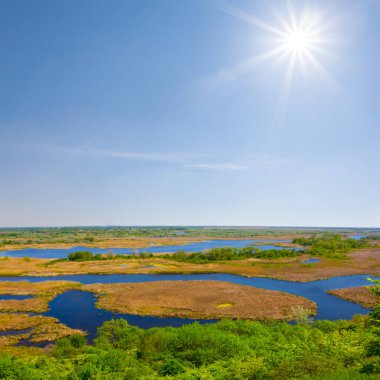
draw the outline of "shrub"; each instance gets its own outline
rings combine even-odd
[[[85,261],[94,259],[94,255],[92,252],[88,251],[76,251],[78,252],[70,253],[68,256],[68,260],[71,261]]]

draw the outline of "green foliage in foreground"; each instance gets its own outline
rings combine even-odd
[[[286,257],[295,257],[300,253],[293,249],[279,249],[261,250],[260,248],[254,247],[235,248],[231,247],[223,247],[221,248],[215,248],[199,252],[187,253],[183,251],[179,251],[173,254],[162,255],[164,258],[176,261],[196,263],[205,263],[218,261],[241,260],[249,258],[272,259]]]
[[[298,379],[331,380],[371,379],[379,378],[379,338],[376,334],[377,329],[368,318],[359,317],[351,321],[303,323],[293,325],[283,322],[264,323],[236,320],[226,320],[214,324],[200,325],[196,323],[178,328],[156,328],[144,330],[131,326],[124,320],[120,319],[107,322],[98,330],[98,336],[93,346],[88,346],[81,337],[75,336],[59,340],[51,354],[46,354],[40,357],[26,357],[18,358],[5,354],[0,355],[0,379],[18,380],[55,379],[85,380],[106,379],[113,380],[132,379],[227,380],[269,380]]]
[[[316,256],[332,258],[346,258],[345,254],[349,252],[354,249],[363,247],[367,246],[365,240],[356,240],[349,238],[343,239],[340,234],[331,233],[327,233],[320,236],[316,236],[309,238],[297,238],[293,240],[293,243],[301,245],[307,248],[307,253]]]

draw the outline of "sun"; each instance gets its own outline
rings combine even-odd
[[[302,30],[295,30],[288,34],[284,39],[283,43],[286,50],[291,53],[304,53],[310,51],[312,48],[313,41],[310,34]]]
[[[213,0],[215,5],[218,9],[251,25],[254,38],[251,44],[255,50],[255,54],[231,67],[220,71],[213,82],[220,83],[230,82],[240,76],[251,72],[260,66],[268,73],[271,68],[281,74],[275,82],[278,87],[278,101],[273,113],[273,131],[272,136],[276,136],[276,131],[280,129],[286,114],[287,105],[293,83],[302,84],[309,84],[311,80],[323,80],[332,88],[339,90],[340,86],[332,75],[325,68],[325,60],[335,56],[335,45],[338,40],[334,35],[338,31],[337,26],[338,21],[332,13],[326,11],[315,5],[305,3],[303,7],[295,6],[296,0],[289,0],[281,2],[283,5],[276,8],[271,8],[273,18],[268,15],[269,22],[259,18],[255,13],[250,13],[233,5],[233,0]]]
[[[270,22],[259,19],[256,15],[237,8],[229,2],[215,0],[219,9],[251,25],[256,38],[252,42],[252,46],[259,47],[256,54],[221,72],[221,74],[216,78],[229,81],[258,67],[265,65],[265,69],[274,68],[282,70],[284,74],[279,93],[278,111],[274,112],[280,116],[275,119],[282,119],[293,80],[301,81],[308,76],[319,77],[335,87],[338,87],[334,79],[325,68],[322,60],[334,56],[335,41],[334,34],[336,21],[328,14],[316,7],[306,6],[302,8],[296,8],[291,0],[287,1],[285,7],[272,9],[274,16]]]
[[[240,71],[244,72],[265,62],[272,61],[276,63],[284,62],[288,62],[287,71],[292,73],[297,67],[304,71],[308,66],[318,71],[323,74],[324,70],[320,62],[320,57],[329,55],[333,48],[329,45],[333,38],[328,34],[333,25],[326,15],[316,8],[306,7],[299,9],[295,8],[292,0],[288,0],[285,8],[273,9],[274,18],[271,22],[267,22],[258,18],[254,15],[237,8],[230,3],[222,1],[215,0],[219,9],[252,25],[253,29],[258,36],[258,42],[254,42],[256,46],[264,46],[262,52],[250,58],[245,62],[233,68],[234,74]]]

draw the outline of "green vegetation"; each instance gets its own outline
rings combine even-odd
[[[254,380],[311,379],[371,379],[376,377],[367,377],[364,373],[376,374],[378,369],[379,356],[373,343],[376,339],[372,325],[365,318],[361,317],[352,321],[303,323],[292,325],[280,322],[267,324],[255,322],[226,320],[214,324],[200,325],[196,323],[178,328],[156,328],[144,330],[129,325],[122,319],[106,322],[98,331],[98,335],[93,346],[88,346],[83,338],[77,335],[59,340],[51,353],[36,358],[25,356],[17,358],[7,354],[0,355],[0,378],[18,380],[49,379],[152,379],[180,379],[184,380],[201,379],[237,380],[250,379]]]
[[[261,250],[260,248],[254,247],[235,248],[231,247],[223,247],[221,248],[215,248],[199,252],[187,253],[181,250],[173,254],[159,255],[163,258],[175,261],[197,263],[205,263],[219,261],[241,260],[249,258],[270,259],[289,257],[296,257],[300,252],[293,249],[279,249]],[[116,255],[111,253],[105,254],[94,254],[89,251],[78,251],[69,254],[66,259],[60,259],[49,262],[48,265],[59,262],[66,261],[93,261],[102,260],[135,259],[143,259],[155,257],[152,253],[142,252],[135,254],[130,254],[126,255],[120,254]]]
[[[372,241],[380,241],[380,235],[370,235],[366,237],[365,240]]]
[[[136,254],[120,254],[116,255],[112,253],[102,254],[94,254],[89,251],[78,251],[69,254],[66,259],[62,259],[54,260],[54,263],[68,260],[69,261],[87,261],[108,260],[112,260],[134,258],[140,258],[142,259],[155,257],[150,253],[143,252]]]
[[[340,234],[332,233],[326,233],[320,236],[316,236],[309,238],[297,238],[293,239],[293,243],[301,245],[308,248],[306,252],[314,256],[333,258],[345,258],[347,253],[354,249],[361,248],[366,246],[366,242],[363,240],[356,240],[349,238],[344,239]]]
[[[85,261],[94,260],[96,256],[91,252],[89,251],[76,251],[78,252],[70,253],[67,257],[67,259],[70,261]]]
[[[295,257],[300,253],[293,249],[279,249],[261,250],[260,248],[254,247],[235,248],[231,247],[223,247],[221,248],[215,248],[200,252],[187,253],[183,251],[179,251],[173,254],[162,255],[163,258],[182,262],[187,262],[200,264],[219,261],[242,260],[249,258],[268,259],[273,259],[287,257]]]

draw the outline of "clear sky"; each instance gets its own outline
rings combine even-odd
[[[0,226],[121,225],[277,225],[300,226],[380,226],[380,0],[316,0],[312,1],[246,0],[222,1],[204,0],[23,0],[1,0],[0,8]]]

